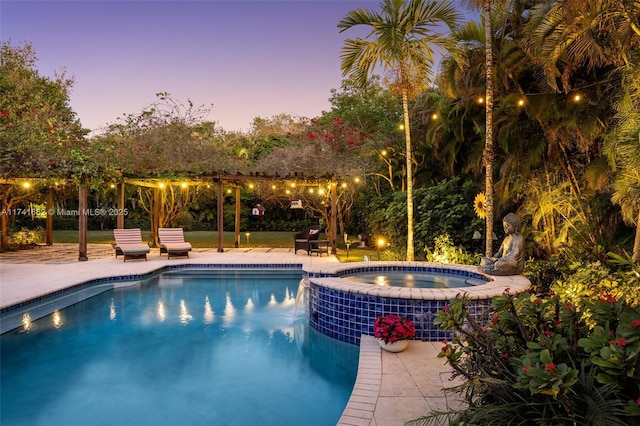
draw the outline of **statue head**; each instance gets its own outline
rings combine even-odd
[[[519,217],[515,214],[513,213],[509,213],[503,218],[503,222],[505,222],[509,224],[513,227],[516,232],[519,230],[520,226],[520,221]]]

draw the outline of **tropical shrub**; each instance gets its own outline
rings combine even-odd
[[[464,181],[459,177],[451,179],[443,181],[430,188],[419,188],[414,191],[415,212],[415,246],[421,248],[415,252],[420,253],[424,247],[433,246],[435,239],[441,235],[446,234],[468,251],[477,252],[482,252],[482,241],[473,239],[474,231],[481,231],[484,227],[483,221],[476,216],[473,207],[473,200],[477,192],[477,185],[471,181]],[[397,192],[371,199],[366,207],[367,216],[362,218],[365,224],[367,232],[374,236],[381,236],[390,241],[394,247],[406,247],[407,236],[406,209],[406,192]]]
[[[432,251],[428,246],[425,249],[427,261],[448,264],[465,264],[470,265],[479,263],[482,256],[481,254],[474,254],[468,253],[462,246],[455,246],[453,241],[449,234],[444,234],[434,238],[434,246]]]
[[[34,245],[44,243],[46,237],[44,228],[39,227],[35,229],[21,228],[21,230],[13,233],[10,237],[9,241],[11,245],[19,247],[25,247]]]
[[[457,390],[463,394],[468,406],[457,411],[438,413],[416,420],[412,424],[434,424],[446,417],[455,424],[516,424],[627,425],[640,423],[640,310],[636,304],[630,304],[625,297],[619,298],[603,291],[598,298],[580,299],[578,304],[563,301],[559,294],[543,297],[530,293],[514,295],[507,290],[493,300],[491,320],[486,324],[479,324],[468,311],[469,297],[461,295],[453,299],[438,315],[435,321],[444,330],[452,332],[454,339],[445,342],[438,356],[446,359],[453,369],[455,376],[464,378],[464,383]]]

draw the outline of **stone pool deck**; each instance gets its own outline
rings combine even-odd
[[[23,302],[92,279],[124,275],[144,274],[171,264],[300,264],[304,267],[322,267],[340,263],[334,256],[308,256],[304,254],[295,254],[291,248],[230,248],[219,254],[215,249],[194,249],[188,258],[173,258],[169,260],[155,249],[148,255],[148,261],[136,260],[124,262],[122,257],[115,258],[111,245],[88,244],[88,261],[78,262],[78,246],[73,244],[56,244],[52,246],[40,246],[31,250],[0,253],[0,308]],[[436,357],[442,343],[411,341],[408,349],[398,354],[381,351],[375,338],[364,336],[362,340],[358,376],[351,398],[338,425],[400,426],[433,410],[445,411],[461,404],[453,395],[443,391],[452,386],[450,370],[443,360]]]

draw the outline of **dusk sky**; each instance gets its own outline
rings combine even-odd
[[[85,128],[95,130],[125,114],[135,114],[156,100],[156,92],[168,92],[184,105],[189,98],[196,105],[212,105],[208,120],[215,121],[224,129],[247,131],[255,117],[268,118],[285,112],[295,116],[314,117],[329,109],[330,89],[338,89],[343,78],[340,69],[340,52],[345,39],[366,35],[353,29],[339,34],[336,24],[350,11],[361,7],[379,11],[379,1],[318,0],[298,1],[15,1],[0,0],[0,38],[15,45],[28,41],[32,44],[38,57],[37,67],[41,75],[53,77],[55,71],[63,68],[76,80],[71,95],[71,105]]]

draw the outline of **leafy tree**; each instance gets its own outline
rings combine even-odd
[[[8,42],[1,42],[0,47],[0,122],[3,142],[0,148],[0,174],[4,177],[67,177],[71,174],[80,174],[86,172],[80,165],[85,159],[82,148],[86,131],[80,125],[69,105],[69,92],[74,82],[62,72],[53,79],[40,76],[35,67],[37,59],[31,44],[13,46]]]
[[[345,76],[350,75],[358,85],[363,86],[378,64],[389,73],[390,87],[398,90],[402,97],[405,138],[406,145],[407,225],[407,260],[414,261],[413,185],[411,132],[408,107],[409,99],[428,84],[433,73],[434,55],[434,48],[445,48],[450,46],[450,39],[435,31],[436,26],[443,23],[453,29],[457,24],[458,15],[449,2],[411,0],[407,2],[403,0],[384,0],[380,3],[381,13],[369,11],[362,8],[350,12],[337,24],[341,32],[360,25],[370,27],[371,31],[366,38],[346,39],[341,58],[341,68]]]
[[[393,189],[402,178],[403,166],[399,155],[392,155],[404,151],[404,142],[398,129],[398,125],[402,119],[402,106],[398,98],[382,85],[378,76],[374,76],[367,81],[366,87],[360,87],[349,79],[343,81],[341,90],[332,89],[330,100],[332,107],[330,111],[325,111],[317,120],[321,123],[329,122],[334,117],[338,117],[350,126],[356,127],[366,139],[365,153],[361,153],[361,157],[372,157],[366,159],[371,167],[366,173],[375,177],[379,195],[382,190],[380,181],[388,182],[389,188]],[[376,166],[377,160],[381,162],[380,166]]]
[[[274,148],[290,146],[290,136],[299,132],[301,128],[309,121],[304,118],[298,118],[289,114],[282,113],[268,118],[255,117],[249,133],[244,135],[244,144],[237,145],[236,152],[239,156],[248,158],[254,165],[262,158],[270,154]],[[228,143],[228,134],[225,138]]]
[[[593,147],[593,141],[600,141],[607,127],[611,127],[607,151],[613,167],[620,168],[612,200],[622,207],[624,220],[633,224],[638,213],[637,181],[637,158],[626,148],[637,144],[638,138],[637,113],[639,93],[637,87],[640,35],[638,24],[640,17],[640,6],[637,1],[621,0],[599,0],[591,2],[549,2],[534,10],[533,18],[529,26],[530,40],[527,47],[544,71],[545,81],[553,90],[568,93],[572,91],[585,97],[590,103],[589,108],[581,108],[579,119],[568,123],[577,129],[572,138],[562,137],[558,151],[567,159],[561,164],[578,202],[583,205],[575,179],[570,157],[575,157],[576,148],[581,149],[581,163],[588,163],[591,158],[583,154],[601,147]],[[640,232],[636,231],[634,251],[638,250],[635,258],[640,260]],[[558,134],[555,129],[544,130],[552,142]],[[587,215],[591,215],[587,207],[583,207]],[[611,105],[616,106],[617,111],[610,110]],[[620,138],[620,143],[610,141]],[[575,142],[572,147],[566,142]]]
[[[158,100],[139,113],[125,115],[107,127],[102,134],[93,138],[91,142],[104,149],[97,151],[96,157],[106,172],[115,180],[130,178],[145,179],[138,192],[139,204],[150,214],[153,240],[157,243],[157,228],[172,225],[178,216],[184,212],[200,193],[196,188],[180,187],[181,181],[215,175],[226,170],[244,170],[246,163],[224,143],[224,134],[217,129],[214,123],[206,120],[209,110],[208,106],[197,106],[189,101],[185,106],[165,92],[157,93]]]
[[[211,108],[203,105],[197,106],[190,101],[185,105],[172,98],[168,92],[156,93],[158,100],[147,107],[140,113],[123,115],[114,123],[108,125],[102,134],[92,139],[92,143],[105,147],[99,157],[103,168],[110,171],[115,177],[128,176],[156,178],[181,177],[211,175],[224,170],[233,170],[245,168],[239,158],[224,142],[223,134],[216,128],[215,123],[205,120]]]
[[[37,60],[34,48],[28,43],[15,46],[8,41],[0,43],[0,143],[0,198],[3,212],[9,212],[21,201],[30,197],[34,193],[13,186],[16,178],[34,178],[49,179],[74,177],[79,178],[94,174],[96,170],[84,142],[84,136],[87,132],[81,126],[69,104],[69,92],[74,82],[62,72],[53,79],[41,76],[35,68]],[[2,248],[7,246],[7,214],[1,214]]]
[[[601,160],[601,146],[607,127],[611,128],[614,111],[611,107],[620,79],[610,74],[611,65],[590,70],[573,59],[566,83],[573,90],[580,87],[582,102],[576,102],[573,96],[557,92],[544,77],[545,62],[551,55],[542,51],[538,43],[547,40],[535,32],[549,7],[549,2],[509,1],[509,8],[492,6],[493,42],[496,98],[494,102],[495,148],[494,166],[496,171],[494,190],[494,210],[521,209],[522,216],[533,219],[541,213],[531,207],[549,203],[542,199],[547,192],[531,190],[544,174],[562,180],[561,186],[570,190],[554,191],[555,196],[561,195],[575,214],[561,215],[562,208],[546,210],[547,220],[536,222],[553,243],[545,245],[544,251],[555,249],[568,241],[593,244],[597,241],[606,244],[616,226],[612,216],[615,212],[610,203],[602,202],[602,195],[610,190],[608,178],[612,173]],[[469,24],[455,35],[464,54],[464,61],[445,60],[440,81],[445,92],[454,98],[442,111],[453,130],[465,140],[460,161],[477,174],[477,161],[480,150],[476,140],[469,137],[471,124],[479,130],[483,128],[475,118],[478,106],[473,103],[482,90],[484,37],[476,24]],[[455,153],[445,138],[435,155],[445,146]],[[557,65],[561,67],[567,66],[567,60],[563,55]],[[572,2],[563,2],[565,7]]]
[[[306,183],[290,189],[289,199],[296,198],[302,199],[307,213],[312,216],[322,216],[328,225],[329,240],[338,231],[331,228],[331,205],[336,204],[337,225],[344,233],[344,220],[352,203],[355,189],[351,182],[343,181],[348,178],[362,177],[370,167],[367,160],[366,148],[368,141],[358,128],[348,125],[340,117],[334,116],[329,119],[325,116],[323,120],[312,119],[306,126],[300,127],[297,133],[289,133],[290,142],[288,146],[275,147],[270,154],[260,160],[259,166],[262,171],[268,174],[301,181]],[[305,191],[307,185],[317,186],[312,195]],[[333,249],[336,241],[331,241]]]

